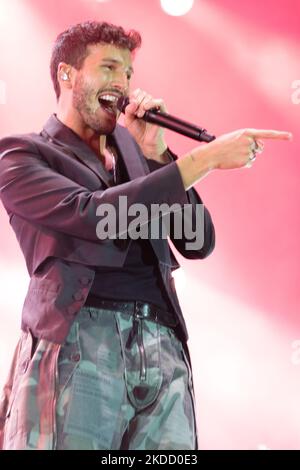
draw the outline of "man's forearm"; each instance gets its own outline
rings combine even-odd
[[[198,181],[215,169],[226,170],[244,168],[250,168],[258,151],[262,151],[263,145],[260,139],[291,140],[293,134],[283,131],[251,129],[240,129],[223,135],[222,135],[206,145],[202,145],[196,148],[176,161],[181,175],[184,187],[187,190]]]
[[[208,175],[215,167],[213,159],[210,154],[207,150],[205,146],[200,149],[198,149],[197,156],[193,155],[192,152],[185,155],[176,161],[183,181],[184,188],[187,190],[191,188],[195,183]]]

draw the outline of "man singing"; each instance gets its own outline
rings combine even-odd
[[[168,148],[162,129],[141,119],[146,111],[154,107],[166,111],[164,102],[139,89],[130,90],[134,54],[142,42],[138,32],[102,22],[85,22],[71,27],[58,36],[53,47],[50,70],[57,99],[57,111],[48,120],[41,132],[7,137],[0,141],[0,196],[25,258],[30,281],[22,312],[22,330],[0,405],[2,449],[145,449],[188,450],[197,448],[197,440],[192,373],[187,343],[188,335],[176,294],[172,271],[179,267],[165,237],[131,237],[128,226],[122,233],[117,227],[115,236],[100,237],[97,228],[107,207],[119,210],[121,197],[125,197],[129,208],[138,203],[149,209],[156,204],[191,206],[190,216],[182,219],[193,234],[203,233],[201,247],[188,247],[185,233],[179,238],[174,235],[175,216],[170,218],[169,236],[181,254],[189,259],[203,259],[213,251],[215,240],[214,228],[209,212],[192,186],[214,170],[250,167],[263,147],[262,138],[290,139],[288,132],[243,129],[222,136],[208,144],[199,146],[179,158]],[[130,101],[125,110],[124,128],[117,123],[120,113],[117,107],[118,98],[128,96]],[[204,209],[200,224],[195,214],[200,204]],[[150,215],[143,226],[149,226],[153,222]]]

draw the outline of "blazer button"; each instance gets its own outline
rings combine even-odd
[[[74,316],[79,310],[79,308],[74,305],[70,305],[67,309],[67,313],[72,316]]]
[[[80,301],[84,299],[84,297],[81,292],[75,292],[77,293],[73,294],[73,299],[77,301]]]
[[[71,358],[72,362],[79,362],[81,358],[80,354],[79,353],[75,353],[71,355]]]
[[[83,277],[81,278],[80,279],[80,283],[85,286],[88,286],[86,285],[90,284],[91,281],[92,280],[87,277]]]

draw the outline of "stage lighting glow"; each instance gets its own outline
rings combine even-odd
[[[271,449],[264,444],[260,444],[257,446],[257,450],[269,450]]]
[[[190,11],[193,5],[194,1],[195,0],[160,0],[161,6],[164,12],[172,16],[180,16],[184,15]]]

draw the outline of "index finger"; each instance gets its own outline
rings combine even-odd
[[[292,133],[284,131],[271,130],[251,129],[247,129],[246,134],[247,135],[256,139],[257,138],[269,139],[286,140],[291,140],[292,138]]]

